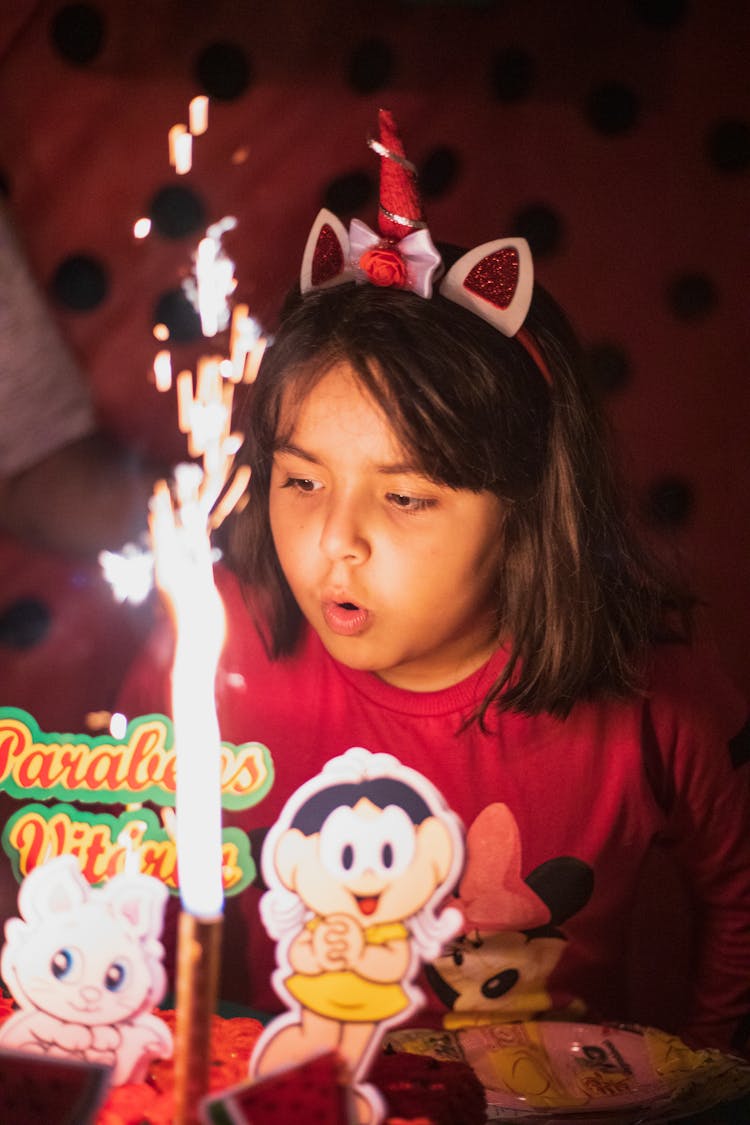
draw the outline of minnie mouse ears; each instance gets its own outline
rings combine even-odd
[[[392,115],[383,109],[379,114],[380,140],[368,142],[381,158],[379,221],[380,235],[356,218],[347,230],[337,217],[325,209],[318,214],[305,246],[300,278],[301,292],[356,281],[410,290],[425,298],[432,297],[433,283],[443,274],[443,263],[422,218],[414,166],[406,159]],[[523,238],[506,238],[483,244],[464,254],[443,277],[438,289],[442,296],[470,310],[507,336],[516,336],[525,320],[533,293],[533,264],[529,245]]]

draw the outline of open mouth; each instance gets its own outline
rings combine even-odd
[[[328,601],[323,604],[323,615],[328,628],[333,632],[342,636],[352,636],[362,631],[369,619],[370,615],[367,609],[350,601]]]
[[[358,907],[361,913],[368,916],[373,914],[377,907],[380,895],[372,895],[370,896],[354,896]]]

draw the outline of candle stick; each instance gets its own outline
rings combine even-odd
[[[174,1122],[178,1125],[191,1125],[199,1120],[196,1106],[208,1090],[211,1055],[210,1033],[218,986],[222,924],[222,918],[201,919],[183,910],[179,917],[176,1003],[177,1007]]]

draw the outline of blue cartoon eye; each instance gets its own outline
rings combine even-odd
[[[50,962],[50,969],[54,977],[59,980],[64,980],[70,973],[73,967],[74,962],[72,953],[67,948],[61,948],[54,953]]]
[[[119,991],[125,982],[127,974],[125,966],[118,962],[112,962],[107,969],[104,978],[104,984],[106,989],[111,992],[115,992]]]

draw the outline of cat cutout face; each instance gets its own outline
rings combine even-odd
[[[167,984],[160,935],[168,890],[157,880],[145,875],[118,875],[100,888],[89,887],[72,856],[61,856],[33,870],[23,882],[17,901],[22,918],[9,919],[5,928],[6,942],[0,960],[0,972],[19,1009],[0,1030],[0,1046],[80,1058],[113,1066],[115,1083],[132,1080],[145,1069],[149,1059],[171,1055],[171,1037],[167,1027],[150,1012],[162,998]]]

